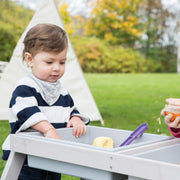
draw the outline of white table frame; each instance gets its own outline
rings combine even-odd
[[[88,168],[92,168],[108,172],[127,175],[131,178],[138,179],[166,180],[170,180],[171,179],[176,180],[180,180],[180,167],[179,165],[146,159],[132,156],[139,152],[174,144],[180,143],[180,139],[176,139],[168,140],[144,146],[117,152],[108,152],[89,148],[76,146],[62,143],[58,140],[41,137],[37,138],[37,137],[30,136],[25,133],[18,133],[20,134],[11,135],[11,147],[12,151],[4,169],[1,180],[17,179],[22,166],[26,155],[30,155],[44,159],[53,160],[63,163],[67,163]]]

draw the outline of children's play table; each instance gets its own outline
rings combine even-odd
[[[180,139],[164,136],[146,133],[145,133],[138,139],[134,141],[131,145],[120,147],[119,146],[129,135],[131,131],[92,126],[88,126],[87,134],[79,138],[73,137],[72,128],[66,128],[57,130],[63,140],[52,139],[43,137],[41,133],[37,132],[24,132],[17,134],[11,135],[11,153],[2,175],[1,180],[16,180],[26,157],[27,157],[29,166],[37,168],[84,178],[87,179],[97,180],[101,179],[106,180],[140,180],[144,179],[163,180],[180,180],[180,165],[177,163],[180,162],[180,156],[178,155],[180,151]],[[94,138],[99,137],[100,136],[107,136],[113,139],[115,147],[113,149],[98,147],[92,145]]]

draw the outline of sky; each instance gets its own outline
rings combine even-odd
[[[85,14],[90,12],[89,8],[88,10],[85,2],[87,1],[83,0],[62,0],[65,1],[69,6],[69,12],[73,15],[79,14],[80,15],[87,15]],[[19,3],[24,5],[24,6],[34,10],[36,10],[41,1],[42,0],[14,0],[18,2],[19,2]]]
[[[174,11],[175,10],[176,11],[180,9],[180,0],[162,0],[163,3],[165,8],[166,8],[170,11]]]
[[[76,9],[77,13],[80,10],[82,10],[86,8],[85,4],[85,0],[63,0],[68,4],[69,4],[70,7]],[[41,0],[16,0],[16,1],[21,3],[30,8],[34,10],[36,10],[37,7]],[[180,7],[180,3],[178,3],[178,0],[162,0],[163,3],[165,7],[170,8],[177,8],[177,6]]]

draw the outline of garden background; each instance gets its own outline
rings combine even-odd
[[[91,10],[91,14],[81,15],[72,15],[69,11],[69,6],[64,2],[57,1],[57,5],[64,22],[67,31],[85,75],[86,79],[105,123],[105,127],[133,130],[140,124],[146,122],[149,124],[149,129],[146,131],[150,133],[171,135],[168,130],[160,113],[165,104],[165,99],[171,97],[179,97],[179,88],[180,76],[176,73],[177,61],[177,43],[178,15],[176,11],[170,11],[163,6],[161,0],[153,0],[149,1],[143,0],[100,0],[98,1],[86,1],[87,5]],[[1,12],[0,21],[0,61],[9,61],[15,46],[22,33],[25,29],[33,15],[34,11],[23,6],[16,1],[4,0],[0,0],[0,8]],[[8,134],[10,129],[7,121],[0,121],[0,146]],[[0,176],[6,163],[0,159]],[[100,122],[93,122],[91,125],[101,126]],[[172,18],[175,23],[173,29],[171,24]],[[70,179],[70,177],[64,176],[63,179]],[[0,150],[0,155],[2,155],[2,150]]]

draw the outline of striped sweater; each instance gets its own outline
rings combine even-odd
[[[50,83],[39,80],[30,74],[18,82],[14,91],[10,102],[9,111],[9,121],[11,129],[10,134],[15,134],[21,131],[24,131],[30,128],[30,127],[43,120],[49,121],[55,128],[61,128],[66,126],[71,117],[75,115],[80,117],[85,124],[89,124],[89,118],[79,113],[79,112],[75,106],[73,100],[66,89],[62,85],[59,80],[55,83]],[[2,159],[7,160],[10,152],[10,135],[6,138],[6,139],[2,146],[3,152]]]

